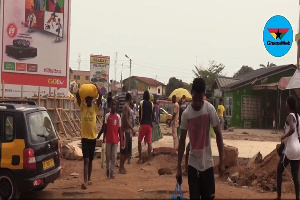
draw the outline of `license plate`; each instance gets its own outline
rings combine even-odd
[[[48,169],[52,167],[54,167],[54,160],[52,159],[48,160],[43,162],[43,168],[44,170]]]

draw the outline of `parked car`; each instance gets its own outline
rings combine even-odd
[[[27,101],[0,101],[0,127],[1,125],[0,137],[0,199],[18,199],[23,191],[40,191],[47,187],[48,184],[53,182],[59,178],[61,173],[60,156],[60,146],[56,132],[50,117],[44,107],[38,107],[35,102]]]
[[[161,108],[160,109],[160,123],[165,123],[169,125],[170,125],[170,123],[172,119],[172,115],[168,113],[165,109]]]

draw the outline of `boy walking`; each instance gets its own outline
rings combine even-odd
[[[105,117],[104,132],[104,137],[103,142],[106,143],[106,168],[107,166],[106,174],[107,178],[115,179],[114,172],[115,165],[116,159],[116,154],[119,140],[120,136],[120,131],[121,121],[120,117],[116,112],[116,101],[112,100],[111,105],[111,109],[110,113],[107,113]]]

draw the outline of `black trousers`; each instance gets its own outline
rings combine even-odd
[[[295,188],[296,198],[298,200],[299,200],[299,181],[298,176],[300,160],[290,160],[283,154],[282,153],[280,160],[279,164],[278,162],[277,173],[277,193],[278,197],[281,197],[282,178],[282,175],[286,166],[290,163],[291,168],[291,172]],[[284,162],[283,160],[284,157]]]
[[[210,168],[204,171],[199,171],[193,167],[192,166],[188,166],[188,181],[189,187],[190,199],[209,199],[213,200],[215,196],[215,189],[214,172],[213,167]]]

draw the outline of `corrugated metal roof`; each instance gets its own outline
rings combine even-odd
[[[243,86],[244,85],[251,83],[259,79],[272,75],[276,74],[292,69],[296,69],[296,66],[292,64],[288,64],[290,65],[285,65],[273,67],[265,68],[261,68],[245,74],[235,78],[240,80],[230,84],[224,87],[224,91],[229,91]]]
[[[222,88],[237,81],[238,81],[238,79],[227,77],[217,77],[216,79],[219,86],[220,87]]]

